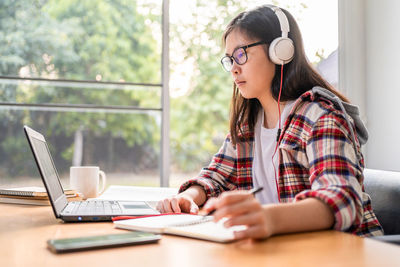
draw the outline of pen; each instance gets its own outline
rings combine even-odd
[[[254,195],[259,192],[263,190],[263,187],[257,187],[259,188],[254,188],[249,191],[249,193],[253,194]],[[213,214],[216,210],[215,209],[209,212],[205,215],[204,214],[204,218],[205,216],[209,216]]]
[[[259,192],[263,190],[263,187],[257,187],[259,188],[254,188],[249,191],[249,193],[250,193],[254,195]]]

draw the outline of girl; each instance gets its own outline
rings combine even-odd
[[[347,99],[334,89],[315,71],[306,58],[298,25],[288,11],[273,6],[265,5],[238,15],[229,23],[223,37],[226,55],[220,60],[224,68],[231,73],[234,82],[231,106],[230,131],[223,145],[208,167],[203,169],[197,178],[184,182],[177,196],[158,202],[157,209],[162,212],[183,212],[198,213],[198,207],[204,205],[204,212],[213,212],[215,222],[227,217],[224,226],[247,225],[246,230],[234,233],[236,238],[265,238],[276,234],[327,229],[331,228],[363,236],[382,235],[382,229],[371,207],[370,197],[363,191],[363,175],[364,161],[360,148],[367,140],[367,132],[358,115],[358,108],[348,103]],[[263,191],[254,196],[247,190],[263,186]]]

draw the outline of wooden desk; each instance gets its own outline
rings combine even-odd
[[[22,205],[0,204],[0,266],[93,266],[185,266],[197,266],[201,267],[218,266],[246,266],[392,266],[400,266],[400,246],[393,245],[334,231],[328,231],[277,236],[264,241],[258,242],[250,240],[244,240],[228,244],[221,244],[180,237],[164,236],[158,244],[150,244],[72,253],[57,255],[50,252],[46,247],[46,240],[53,238],[61,238],[110,233],[119,233],[124,230],[114,229],[112,223],[63,223],[55,219],[50,207],[26,206]]]

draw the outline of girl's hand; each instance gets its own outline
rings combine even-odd
[[[206,203],[203,210],[206,213],[215,210],[213,214],[215,222],[225,217],[228,218],[224,225],[226,227],[230,227],[236,225],[246,225],[248,229],[235,232],[235,238],[237,239],[248,238],[261,239],[269,237],[273,234],[273,225],[268,213],[268,209],[264,207],[255,199],[253,195],[247,191],[231,191],[222,193],[218,198],[211,198]]]
[[[159,212],[164,213],[179,213],[183,212],[186,213],[197,214],[199,210],[198,206],[196,204],[192,198],[192,197],[183,192],[173,197],[167,198],[158,202],[156,208]]]

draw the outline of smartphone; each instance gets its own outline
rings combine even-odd
[[[48,247],[52,252],[57,253],[69,252],[85,250],[94,249],[113,247],[122,246],[142,244],[152,243],[156,243],[161,239],[161,235],[151,233],[143,232],[128,232],[130,233],[116,234],[111,234],[95,236],[80,237],[76,238],[54,239],[48,240],[47,243]]]

